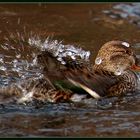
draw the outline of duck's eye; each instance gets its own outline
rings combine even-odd
[[[116,54],[126,54],[133,55],[133,52],[131,50],[127,49],[123,50],[121,50],[113,52]]]
[[[127,53],[126,50],[120,50],[119,51],[115,51],[114,50],[113,55],[121,55]]]
[[[115,59],[115,61],[119,59],[123,59],[125,57],[121,56],[123,55],[119,53],[119,54],[112,55],[110,58],[111,61],[114,61]]]
[[[126,54],[131,55],[133,55],[133,51],[127,50],[126,49]]]

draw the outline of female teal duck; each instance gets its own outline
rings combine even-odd
[[[88,60],[78,59],[73,59],[65,57],[61,58],[65,62],[63,66],[58,60],[57,62],[56,57],[52,57],[48,52],[45,52],[39,56],[38,57],[40,63],[44,64],[44,73],[48,78],[52,84],[53,85],[57,88],[59,87],[64,90],[66,91],[68,88],[71,92],[75,92],[76,90],[75,86],[80,88],[84,90],[88,93],[95,98],[107,97],[116,96],[121,96],[126,94],[127,93],[132,93],[136,91],[138,84],[138,78],[135,72],[136,70],[140,70],[140,66],[137,66],[138,60],[131,46],[127,42],[119,41],[111,41],[104,44],[99,51],[95,60],[95,64],[90,63]],[[72,95],[71,93],[69,97],[73,97],[73,93]],[[44,63],[42,63],[43,61],[44,59]],[[62,93],[61,96],[63,97]],[[48,63],[51,62],[50,64]]]
[[[82,57],[73,56],[71,51],[68,56],[63,54],[65,53],[61,51],[61,57],[49,51],[44,51],[39,55],[37,57],[38,62],[43,68],[43,72],[44,76],[41,78],[32,78],[25,81],[21,81],[20,83],[13,84],[10,86],[1,88],[0,91],[2,97],[0,101],[4,101],[4,97],[10,97],[14,95],[14,99],[18,100],[18,102],[23,102],[27,100],[31,100],[35,99],[43,101],[47,101],[54,102],[63,101],[74,100],[75,93],[79,94],[84,91],[89,94],[93,97],[99,99],[103,97],[120,96],[124,95],[128,93],[132,93],[136,91],[138,84],[138,78],[135,72],[136,70],[140,70],[140,66],[137,66],[138,60],[130,44],[122,41],[111,41],[104,44],[99,51],[95,60],[95,64],[92,64],[86,56]]]

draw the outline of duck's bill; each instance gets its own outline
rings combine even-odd
[[[98,99],[102,97],[97,93],[86,86],[82,84],[71,79],[68,79],[71,83],[78,87],[82,88],[84,90],[89,94],[96,99]]]
[[[138,71],[140,72],[140,66],[136,65],[134,65],[130,68],[133,70]]]

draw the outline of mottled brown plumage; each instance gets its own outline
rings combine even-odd
[[[47,52],[42,53],[38,57],[38,61],[44,69],[44,74],[50,81],[59,92],[59,87],[65,91],[69,90],[70,87],[65,87],[65,85],[57,84],[56,83],[61,80],[64,83],[68,83],[81,88],[86,91],[90,94],[92,94],[91,91],[95,92],[97,94],[95,98],[115,96],[119,96],[124,95],[129,92],[133,92],[132,93],[136,90],[137,86],[137,77],[133,69],[138,69],[140,68],[135,66],[138,61],[132,48],[128,43],[121,41],[110,41],[103,45],[99,51],[95,60],[95,64],[93,64],[88,61],[84,61],[81,59],[72,60],[71,58],[63,58],[63,61],[64,59],[66,63],[67,64],[63,65]],[[73,92],[75,91],[72,91],[69,97],[71,98],[74,93]],[[65,92],[64,93],[60,92],[61,93],[57,92],[58,96],[64,94]]]
[[[137,77],[133,70],[135,66],[135,61],[136,63],[137,59],[133,50],[130,45],[125,42],[119,41],[110,41],[103,45],[99,51],[95,60],[95,64],[93,65],[92,70],[90,68],[90,70],[86,67],[84,67],[78,70],[72,69],[71,71],[73,72],[66,73],[68,79],[71,79],[77,83],[79,83],[94,91],[100,95],[101,96],[118,96],[123,95],[129,92],[133,92],[136,90],[137,84]]]
[[[88,93],[95,98],[107,97],[114,96],[120,96],[124,95],[129,92],[134,92],[137,87],[137,77],[133,69],[139,69],[139,67],[135,65],[138,61],[132,48],[128,43],[120,41],[110,41],[103,45],[99,51],[95,60],[95,64],[91,63],[92,62],[81,60],[83,59],[78,59],[74,60],[68,57],[62,59],[67,63],[64,65],[60,63],[57,59],[48,52],[42,52],[38,57],[38,63],[43,67],[43,71],[44,77],[40,79],[32,78],[17,84],[14,84],[8,87],[1,89],[0,90],[1,95],[6,94],[14,95],[14,98],[17,94],[19,99],[18,102],[22,102],[28,100],[37,99],[37,100],[54,102],[66,100],[72,100],[74,93],[75,95],[75,90],[72,90],[76,87],[79,87],[84,90]],[[25,99],[26,94],[29,95]]]

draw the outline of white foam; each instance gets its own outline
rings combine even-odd
[[[35,46],[39,48],[40,48],[41,51],[48,51],[50,53],[63,64],[65,65],[66,64],[63,59],[63,57],[71,57],[72,60],[75,60],[77,57],[82,59],[86,61],[89,59],[90,53],[89,51],[86,51],[81,48],[76,47],[72,45],[64,45],[60,42],[59,42],[56,40],[52,40],[52,41],[47,38],[44,42],[42,41],[38,38],[32,38],[34,37],[30,38],[29,37],[28,43],[33,46]]]

